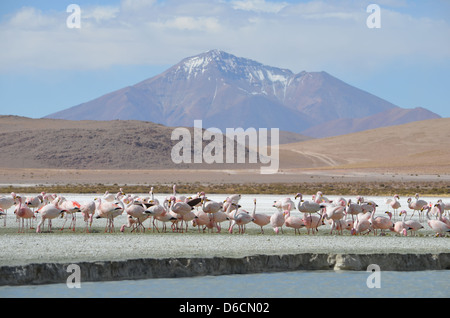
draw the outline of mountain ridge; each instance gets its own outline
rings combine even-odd
[[[278,128],[287,131],[304,134],[314,137],[324,137],[394,124],[391,117],[385,116],[384,120],[379,118],[395,109],[402,116],[395,118],[395,125],[410,122],[413,118],[428,119],[441,118],[432,112],[420,112],[416,109],[403,109],[374,95],[352,86],[325,72],[301,72],[296,74],[289,70],[265,65],[261,63],[217,50],[212,50],[182,60],[162,73],[133,85],[120,89],[87,102],[44,117],[77,120],[112,120],[116,119],[149,121],[169,126],[192,126],[195,119],[203,119],[203,127],[216,127],[223,130],[228,127]],[[346,123],[365,118],[364,124],[353,124],[346,129]],[[341,119],[343,124],[334,130],[330,128]],[[330,122],[328,129],[319,128]]]

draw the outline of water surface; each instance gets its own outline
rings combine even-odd
[[[209,276],[188,278],[155,279],[131,281],[99,282],[81,282],[81,288],[68,288],[66,284],[43,285],[37,286],[0,287],[0,297],[9,297],[13,298],[26,297],[44,298],[48,297],[67,298],[107,298],[111,297],[154,298],[283,298],[352,297],[425,298],[450,298],[450,271],[380,272],[379,281],[369,272],[358,271],[297,271],[292,272],[239,275]],[[379,282],[380,288],[369,288],[367,281],[372,286]]]

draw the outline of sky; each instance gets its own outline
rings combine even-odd
[[[0,8],[0,114],[38,118],[88,101],[118,89],[135,84],[158,74],[185,58],[213,49],[219,49],[238,56],[252,59],[267,65],[289,69],[296,73],[303,71],[325,71],[346,82],[404,108],[424,107],[443,117],[450,117],[450,103],[448,98],[450,66],[450,0],[421,1],[401,0],[335,0],[331,1],[271,0],[76,0],[23,0],[1,0]],[[80,28],[69,28],[67,20],[75,12],[66,10],[72,4],[80,7]],[[367,7],[374,3],[380,8],[377,16]],[[379,28],[370,28],[371,22],[379,22]]]

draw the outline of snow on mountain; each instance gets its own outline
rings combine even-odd
[[[187,58],[160,74],[136,84],[108,94],[87,102],[48,116],[48,118],[109,120],[119,119],[128,120],[134,119],[154,122],[170,126],[193,126],[194,120],[202,119],[205,127],[216,127],[223,130],[228,127],[278,128],[281,130],[300,133],[305,131],[322,136],[346,133],[347,128],[340,126],[335,129],[320,129],[322,125],[326,126],[328,122],[333,123],[332,127],[342,119],[351,119],[364,118],[364,126],[360,124],[348,128],[349,131],[369,129],[392,124],[392,119],[387,115],[397,108],[402,110],[395,119],[395,123],[406,123],[412,120],[438,118],[439,116],[431,112],[420,112],[416,109],[404,110],[378,97],[347,84],[325,72],[301,72],[295,75],[291,70],[264,65],[253,60],[235,56],[220,50],[212,50],[201,54]],[[373,121],[370,116],[376,116]]]

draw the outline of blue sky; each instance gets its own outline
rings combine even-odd
[[[425,107],[444,117],[450,117],[448,94],[450,64],[450,1],[439,0],[431,1],[387,0],[374,1],[346,0],[319,1],[219,0],[129,0],[103,1],[99,0],[41,1],[34,0],[18,1],[2,0],[0,6],[0,114],[11,114],[36,118],[85,102],[117,89],[134,84],[158,74],[184,58],[212,49],[220,49],[239,56],[253,59],[268,65],[287,68],[294,72],[309,71],[326,71],[350,84],[376,95],[404,108]],[[66,27],[67,7],[72,2],[81,7],[81,29],[70,29]],[[378,4],[381,9],[381,29],[369,29],[365,23],[369,15],[365,8],[371,3]]]

